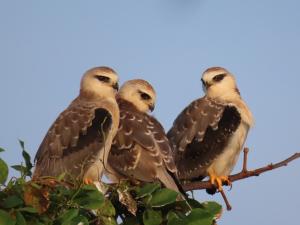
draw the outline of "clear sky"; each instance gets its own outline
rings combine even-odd
[[[300,2],[296,0],[261,0],[251,1],[229,0],[142,0],[78,1],[70,0],[34,1],[0,0],[0,146],[8,150],[2,156],[12,165],[21,162],[21,154],[17,139],[23,139],[30,153],[34,155],[42,139],[53,121],[78,93],[80,79],[83,73],[91,67],[101,65],[111,66],[119,73],[122,83],[128,79],[143,78],[153,84],[159,95],[155,115],[168,130],[175,117],[191,101],[203,95],[200,80],[201,73],[209,66],[222,66],[235,73],[242,96],[251,108],[256,120],[255,126],[251,131],[246,144],[251,150],[249,157],[249,167],[254,168],[283,159],[300,149],[299,117],[300,113],[299,99],[300,29]],[[300,204],[299,190],[300,182],[300,161],[296,161],[288,167],[257,177],[234,183],[233,188],[227,195],[233,206],[233,211],[225,212],[219,224],[224,225],[241,224],[245,225],[262,224],[283,225],[298,225]],[[197,197],[201,200],[213,199],[223,203],[218,195],[211,197],[199,190]],[[240,162],[235,170],[240,169]]]

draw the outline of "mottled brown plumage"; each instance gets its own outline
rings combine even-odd
[[[123,173],[127,173],[126,176],[133,176],[135,179],[143,181],[151,181],[155,180],[157,167],[166,167],[170,172],[175,173],[177,172],[172,156],[172,152],[167,138],[162,127],[156,119],[146,114],[141,114],[131,103],[121,99],[118,99],[120,110],[120,123],[119,130],[114,140],[112,147],[110,160],[113,161],[114,168]],[[145,167],[146,171],[142,171],[141,176],[134,176],[136,170],[143,170],[138,167]],[[142,156],[147,157],[150,161],[143,160]],[[145,166],[148,162],[152,166]]]
[[[158,181],[162,182],[165,186],[174,190],[179,191],[176,182],[177,170],[173,159],[172,152],[168,139],[162,126],[155,118],[146,113],[154,105],[155,99],[155,92],[149,83],[144,81],[144,85],[139,79],[137,83],[133,81],[128,82],[123,85],[118,96],[118,100],[120,111],[120,123],[118,132],[113,143],[109,158],[109,164],[112,170],[107,174],[113,181],[117,182],[121,179],[129,179],[135,181],[149,182]],[[151,99],[142,99],[143,93],[147,93]],[[140,110],[145,108],[145,111]]]
[[[101,178],[103,170],[103,163],[106,163],[112,140],[116,133],[119,120],[119,112],[115,97],[116,90],[114,88],[119,78],[112,69],[105,67],[97,67],[86,72],[82,79],[80,95],[60,114],[48,131],[38,150],[35,158],[36,164],[34,175],[34,179],[44,176],[58,176],[63,173],[66,173],[66,179],[88,179],[92,181],[98,182]],[[99,76],[104,76],[110,79],[105,81],[99,80]]]
[[[225,147],[228,143],[230,137],[236,130],[241,120],[239,112],[233,107],[224,105],[206,97],[204,97],[193,102],[181,112],[175,121],[173,126],[167,134],[174,150],[175,160],[178,167],[178,172],[180,179],[186,180],[198,178],[200,179],[208,175],[206,171],[214,159],[224,151]]]
[[[222,183],[225,182],[229,183],[228,178],[237,161],[238,157],[246,139],[249,129],[253,123],[252,115],[246,104],[242,99],[238,90],[234,76],[224,68],[218,67],[213,67],[206,70],[203,74],[201,81],[206,95],[204,97],[194,101],[183,110],[179,115],[168,133],[168,137],[174,150],[174,156],[180,179],[188,181],[196,179],[202,179],[207,176],[209,176],[212,184],[222,191]]]

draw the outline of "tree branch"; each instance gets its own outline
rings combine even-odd
[[[236,174],[232,175],[229,176],[229,181],[233,182],[254,176],[259,176],[259,175],[268,171],[276,169],[281,167],[286,166],[292,161],[297,159],[300,158],[300,153],[296,153],[288,158],[280,162],[273,164],[272,163],[264,167],[259,168],[254,170],[248,171],[247,166],[249,148],[245,148],[244,151],[244,156],[243,167],[242,171]],[[214,188],[214,186],[208,181],[197,181],[189,183],[183,184],[183,189],[186,191],[209,189]]]

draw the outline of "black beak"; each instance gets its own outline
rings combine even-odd
[[[153,112],[155,108],[155,105],[150,105],[149,108],[150,111]]]
[[[118,83],[115,83],[112,87],[116,90],[118,91],[119,90],[119,86]]]
[[[201,81],[204,87],[207,89],[212,85],[210,84],[207,82],[205,82],[202,78]]]

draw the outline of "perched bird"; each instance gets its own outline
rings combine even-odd
[[[106,164],[112,141],[117,131],[119,122],[119,109],[115,98],[118,88],[118,76],[115,71],[107,67],[98,67],[88,70],[83,76],[81,82],[80,93],[78,97],[74,99],[67,109],[60,114],[48,131],[35,156],[36,166],[33,177],[36,178],[44,176],[59,176],[65,172],[67,179],[81,179],[87,183],[94,182],[99,189],[99,181],[103,173],[103,169]]]
[[[174,151],[175,162],[177,166],[180,179],[186,181],[197,180],[201,180],[208,175],[211,183],[221,192],[223,184],[231,184],[228,178],[236,163],[247,136],[249,128],[253,125],[253,117],[247,105],[242,99],[234,77],[230,72],[223,68],[219,67],[213,67],[208,69],[204,72],[201,80],[203,85],[205,96],[194,101],[183,110],[174,122],[172,127],[167,135],[173,147]],[[210,191],[214,193],[216,189]]]
[[[172,155],[172,151],[167,138],[163,127],[156,119],[147,113],[154,110],[156,98],[156,94],[152,86],[144,80],[137,79],[128,81],[121,87],[117,96],[117,100],[120,110],[120,123],[118,132],[114,140],[108,161],[110,170],[107,174],[112,181],[117,182],[123,179],[128,179],[134,182],[147,182],[160,181],[165,186],[178,192],[181,188],[176,178],[177,174],[177,170]]]

